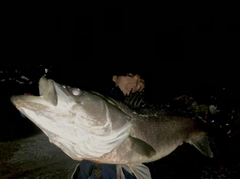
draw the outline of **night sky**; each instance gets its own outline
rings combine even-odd
[[[220,8],[220,6],[213,8],[209,5],[198,5],[198,10],[195,5],[192,8],[183,4],[178,4],[144,7],[116,4],[103,4],[83,6],[67,7],[56,4],[53,6],[45,6],[35,5],[31,8],[28,6],[13,4],[4,7],[1,25],[2,36],[1,41],[2,47],[1,58],[8,60],[31,60],[35,62],[41,62],[45,60],[56,60],[59,64],[61,59],[65,65],[70,60],[92,60],[96,61],[109,60],[113,62],[120,60],[125,60],[125,63],[141,61],[162,60],[189,60],[193,61],[198,60],[208,61],[238,59],[235,55],[238,50],[239,32],[240,28],[238,14],[238,9],[236,12],[233,4],[230,9],[225,5]]]
[[[114,69],[129,65],[136,65],[147,70],[151,79],[149,85],[153,95],[169,93],[186,93],[186,91],[207,91],[215,88],[220,89],[224,86],[238,86],[238,68],[237,61],[239,57],[239,33],[240,29],[238,11],[232,3],[229,9],[226,5],[213,8],[209,5],[197,6],[190,7],[183,4],[176,4],[145,7],[117,4],[94,4],[86,6],[65,7],[58,4],[42,7],[38,5],[32,6],[16,5],[4,6],[2,21],[1,58],[1,64],[49,64],[53,66],[53,76],[59,83],[82,85],[89,87],[101,86],[103,81],[110,81],[109,72]]]

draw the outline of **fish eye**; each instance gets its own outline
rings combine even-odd
[[[74,96],[78,96],[82,94],[82,91],[78,88],[71,88],[70,90],[71,92]]]

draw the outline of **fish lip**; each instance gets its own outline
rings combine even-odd
[[[20,97],[16,95],[14,95],[10,97],[10,100],[12,103],[13,104],[16,106],[16,100]]]
[[[14,95],[10,97],[10,100],[15,107],[20,111],[22,112],[21,108],[24,106],[25,102],[27,102],[26,98],[25,100],[26,95]]]
[[[10,101],[16,106],[17,105],[16,101],[19,100],[23,100],[22,97],[26,95],[13,95],[10,97]]]
[[[34,102],[34,98],[36,98],[39,96],[27,95],[14,95],[10,97],[10,100],[16,107],[24,105],[23,104],[23,103],[28,102]]]

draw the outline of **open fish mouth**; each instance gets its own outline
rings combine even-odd
[[[129,136],[131,123],[129,121],[128,116],[119,110],[109,115],[110,110],[114,111],[116,107],[104,100],[96,93],[92,93],[84,92],[78,88],[67,87],[59,84],[52,80],[47,79],[46,77],[42,77],[39,81],[39,96],[19,95],[12,96],[11,100],[18,110],[33,122],[49,137],[50,141],[62,149],[71,157],[77,160],[81,159],[85,157],[90,158],[99,157],[111,151],[111,150],[119,145]],[[118,118],[112,120],[118,120],[116,123],[112,121],[111,117],[114,115],[118,116],[116,113],[120,114]],[[79,147],[80,143],[84,147]],[[105,146],[100,144],[105,143]],[[91,103],[93,99],[95,102]]]

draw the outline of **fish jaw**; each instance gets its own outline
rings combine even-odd
[[[50,141],[56,145],[72,158],[76,160],[81,160],[84,158],[97,158],[109,152],[118,146],[129,136],[131,124],[127,115],[110,103],[103,100],[98,95],[82,91],[78,94],[76,94],[70,89],[60,85],[54,81],[42,77],[39,82],[39,90],[40,96],[16,95],[11,97],[11,101],[20,112],[21,112],[34,123],[48,136]]]

